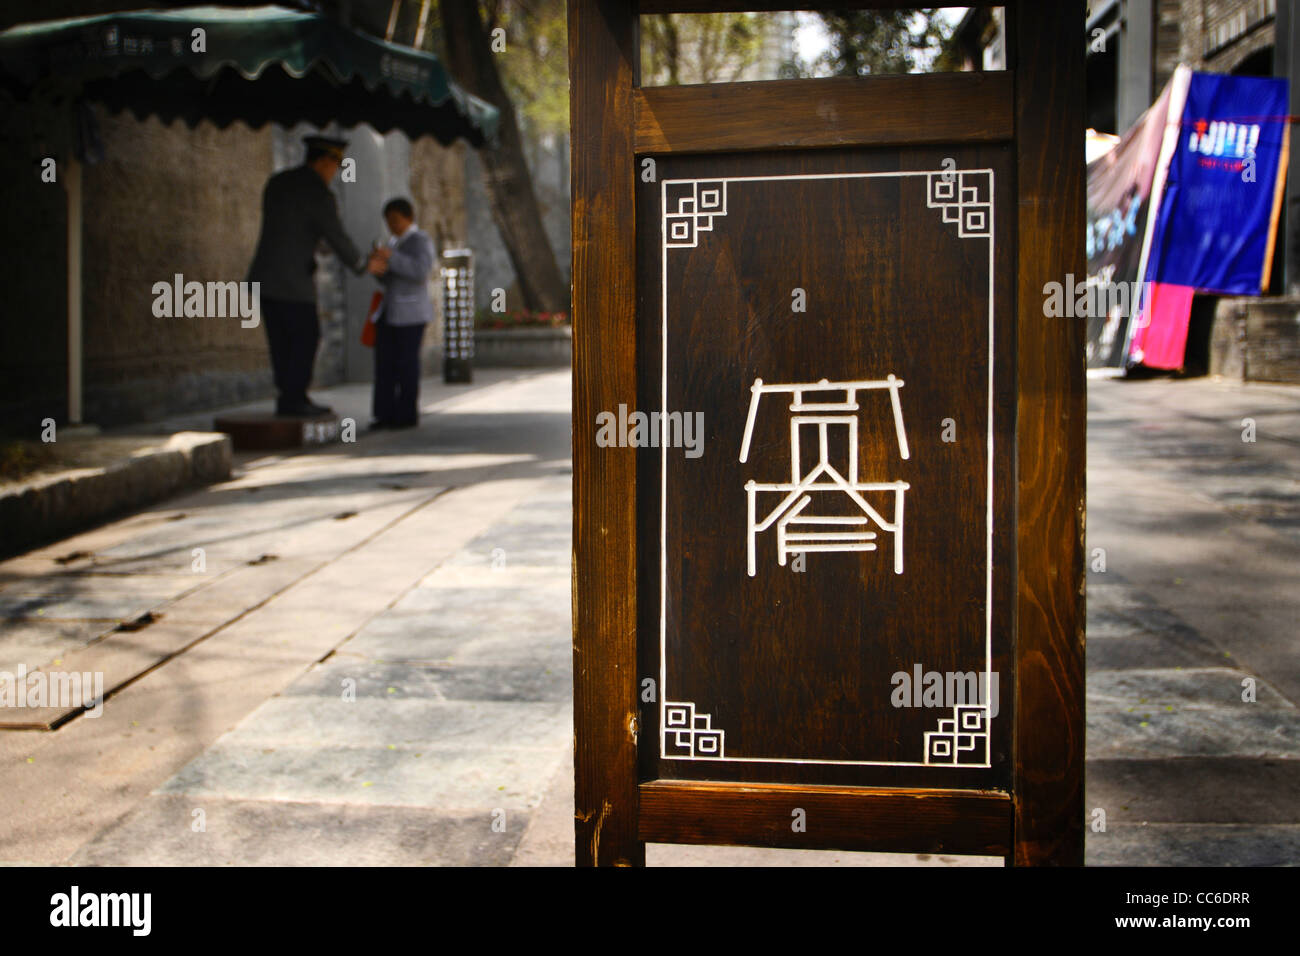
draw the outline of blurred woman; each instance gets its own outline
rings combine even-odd
[[[398,198],[389,201],[382,211],[392,237],[387,246],[374,250],[367,267],[384,287],[385,295],[376,320],[375,363],[371,429],[414,427],[418,422],[418,395],[420,375],[420,348],[426,324],[433,320],[433,306],[428,287],[428,278],[436,257],[433,240],[415,224],[413,207],[409,200]]]

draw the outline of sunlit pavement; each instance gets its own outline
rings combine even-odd
[[[358,441],[287,455],[239,456],[236,478],[0,565],[0,607],[8,617],[0,644],[0,669],[22,662],[136,677],[104,703],[102,717],[80,716],[53,732],[0,731],[5,787],[0,789],[0,859],[44,863],[502,863],[510,861],[543,791],[566,759],[571,738],[569,591],[569,376],[563,372],[481,375],[473,388],[426,387],[432,411],[415,431],[362,434]],[[350,387],[316,394],[364,423],[365,389]],[[113,620],[135,620],[148,611],[155,619],[139,631],[111,631]]]

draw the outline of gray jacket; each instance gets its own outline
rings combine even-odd
[[[432,322],[434,318],[433,306],[428,289],[428,279],[435,261],[435,249],[432,239],[423,231],[413,226],[394,245],[387,272],[377,278],[386,289],[382,309],[383,321],[393,326],[408,326]]]
[[[316,245],[323,238],[348,268],[359,274],[365,272],[366,258],[351,242],[340,221],[334,196],[321,178],[311,167],[304,165],[274,174],[267,182],[263,196],[263,218],[257,249],[248,274],[248,281],[259,281],[261,298],[295,302],[316,302],[314,278]]]

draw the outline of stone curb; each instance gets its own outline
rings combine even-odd
[[[105,466],[73,468],[58,474],[41,476],[0,490],[0,554],[14,554],[57,539],[109,517],[162,499],[181,489],[228,479],[231,473],[232,447],[228,435],[202,432],[178,432],[156,446]]]

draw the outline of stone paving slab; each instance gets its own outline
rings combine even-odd
[[[7,652],[11,633],[0,623],[0,660],[22,661],[39,655],[33,666],[45,665],[61,656],[68,660],[58,668],[103,673],[105,691],[110,694],[231,620],[231,608],[257,607],[294,582],[305,581],[297,606],[318,609],[351,587],[355,608],[368,607],[366,585],[346,562],[336,569],[329,562],[433,498],[444,489],[376,495],[367,513],[359,513],[341,529],[331,513],[335,506],[318,502],[296,507],[297,516],[286,520],[283,507],[273,516],[264,508],[221,509],[210,501],[143,525],[140,535],[93,552],[81,548],[91,561],[86,571],[32,576],[30,559],[12,573],[0,595],[0,615],[23,621],[91,620],[100,622],[82,645],[112,631],[107,625],[136,620],[149,611],[160,619],[131,639],[105,639],[81,648],[56,640],[32,641],[30,631]],[[213,552],[213,561],[199,573],[102,573],[117,559],[144,556],[154,572],[162,565],[174,572],[177,562],[192,562],[191,545]],[[25,708],[23,714],[0,713],[0,727],[56,727],[80,707]],[[288,615],[291,629],[303,625],[304,612],[282,604],[269,608],[264,623]],[[264,536],[230,530],[240,523],[241,511],[257,511]],[[357,616],[333,615],[317,624],[331,628],[350,623],[359,626],[377,607]],[[371,559],[370,570],[383,574],[392,573],[381,557]],[[265,547],[280,552],[273,561],[261,561]],[[42,644],[50,645],[50,654],[35,654]]]
[[[10,604],[17,602],[19,595],[33,599],[58,599],[90,593],[114,592],[120,594],[147,598],[162,594],[166,595],[182,593],[196,586],[198,580],[187,562],[184,569],[153,573],[124,575],[92,568],[67,569],[55,567],[46,568],[40,573],[7,575],[0,585],[0,614],[8,615]]]
[[[536,749],[506,747],[453,749],[433,746],[425,750],[325,746],[317,743],[300,746],[244,747],[218,742],[164,785],[158,793],[234,799],[420,807],[452,813],[471,811],[489,815],[493,809],[527,810],[538,804],[558,759]]]
[[[442,630],[431,628],[423,617],[412,615],[397,615],[390,613],[372,618],[335,654],[363,661],[409,663],[429,663],[448,662],[465,640],[463,633],[458,630]]]
[[[156,795],[79,851],[70,862],[78,866],[499,866],[511,861],[529,821],[527,811],[511,810],[500,818],[504,829],[493,830],[494,817],[480,813],[449,814],[424,808],[230,800]],[[195,832],[195,810],[202,810],[202,832]]]
[[[1143,759],[1190,756],[1244,756],[1260,758],[1300,759],[1300,716],[1293,712],[1271,711],[1243,704],[1233,708],[1185,709],[1171,712],[1160,709],[1143,710],[1140,706],[1132,713],[1090,709],[1087,715],[1087,751],[1090,760],[1114,758]]]
[[[1198,633],[1159,635],[1138,631],[1125,635],[1097,636],[1089,630],[1086,656],[1088,672],[1146,667],[1156,660],[1173,669],[1213,666],[1225,662],[1223,652]]]
[[[89,581],[65,582],[60,590],[42,592],[16,587],[0,592],[0,617],[12,620],[31,619],[84,621],[91,620],[116,622],[133,620],[148,610],[176,597],[185,590],[201,586],[202,582],[190,575],[184,582],[159,584],[151,589],[119,586],[114,582]]]
[[[93,704],[94,693],[85,684],[84,675],[95,675],[90,685],[107,697],[128,683],[192,644],[198,638],[190,628],[160,621],[140,631],[113,632],[84,647],[73,649],[43,666],[40,673],[52,675],[83,675],[79,700],[50,701],[45,707],[28,706],[20,708],[0,708],[0,730],[19,729],[52,730]]]
[[[463,665],[493,664],[508,661],[541,669],[549,669],[558,675],[572,668],[573,651],[571,644],[571,631],[556,631],[546,632],[527,631],[512,633],[492,633],[477,637],[465,644],[453,658],[454,662]]]
[[[1090,670],[1086,680],[1089,708],[1101,710],[1128,709],[1144,710],[1185,709],[1256,709],[1296,714],[1300,711],[1264,680],[1255,678],[1255,702],[1246,702],[1242,700],[1244,675],[1240,670],[1222,667],[1202,668],[1133,668],[1122,670]]]
[[[86,645],[106,632],[110,626],[103,622],[67,621],[7,621],[0,624],[0,672],[15,674],[21,664],[29,671],[58,659],[72,649]]]
[[[428,586],[418,586],[412,589],[393,605],[391,614],[398,615],[406,613],[428,617],[433,620],[440,620],[447,616],[464,614],[468,617],[476,617],[485,611],[492,613],[505,612],[515,614],[547,613],[568,614],[567,602],[560,612],[555,610],[556,597],[568,597],[560,581],[548,585],[542,585],[526,588],[507,588],[484,586],[476,588],[463,588]],[[487,577],[492,574],[489,568],[479,571]]]
[[[232,617],[231,607],[244,609],[258,606],[310,568],[288,560],[274,566],[246,567],[226,576],[186,575],[181,583],[189,583],[190,589],[172,601],[162,600],[151,606],[152,621],[138,630],[119,631],[103,622],[87,627],[88,638],[81,646],[63,647],[58,652],[44,654],[38,664],[43,670],[102,674],[102,688],[106,697],[228,624]],[[66,702],[38,708],[30,707],[10,713],[0,709],[0,729],[54,729],[84,709],[84,702]],[[8,636],[0,630],[0,651],[9,647]],[[241,598],[247,603],[237,604],[231,598]],[[55,622],[41,622],[46,628]]]
[[[1111,827],[1104,833],[1089,833],[1086,846],[1085,864],[1089,866],[1155,866],[1178,867],[1263,866],[1295,866],[1300,859],[1300,825],[1215,825],[1182,823],[1120,826]]]
[[[448,563],[453,567],[491,567],[494,551],[501,549],[507,568],[510,564],[525,566],[553,566],[568,561],[573,553],[569,536],[558,533],[519,544],[514,533],[504,532],[480,539]]]
[[[1188,640],[1197,637],[1198,633],[1178,616],[1151,601],[1149,597],[1141,595],[1136,603],[1121,607],[1107,606],[1115,599],[1107,593],[1089,589],[1088,596],[1088,638],[1128,637],[1137,634]]]
[[[1091,760],[1088,767],[1086,807],[1105,809],[1109,823],[1273,823],[1300,824],[1300,760],[1258,760],[1247,757],[1232,756],[1223,758],[1129,759]]]
[[[428,619],[404,614],[413,622],[405,631],[387,633],[371,632],[348,643],[346,652],[385,661],[435,661],[491,663],[506,662],[515,658],[532,660],[555,648],[557,638],[566,639],[570,631],[555,621],[560,611],[554,609],[546,619],[539,615],[503,614],[494,619],[486,612],[480,617],[462,613],[455,616],[430,615]],[[434,649],[443,650],[442,639],[449,641],[446,656],[438,657]]]
[[[96,567],[95,553],[119,546],[131,540],[136,535],[147,532],[159,525],[169,523],[172,517],[193,503],[206,499],[205,495],[216,494],[221,484],[195,492],[190,492],[170,499],[166,502],[70,537],[7,559],[0,564],[0,574],[7,578],[13,575],[40,577],[57,570],[81,571]],[[171,566],[165,570],[176,571],[177,567]],[[70,560],[74,554],[81,556]]]
[[[570,735],[568,702],[452,700],[411,696],[419,692],[430,693],[418,682],[401,682],[405,695],[395,686],[381,690],[379,697],[358,697],[353,701],[345,700],[341,691],[327,697],[295,695],[272,698],[249,715],[248,719],[224,738],[223,743],[235,747],[311,746],[314,742],[324,747],[431,749],[549,748],[562,747]]]
[[[572,682],[569,673],[555,673],[529,665],[503,664],[467,665],[448,662],[413,667],[388,660],[375,661],[342,653],[337,653],[285,690],[284,697],[340,695],[344,680],[350,680],[358,700],[385,696],[455,700],[550,702],[572,703]]]
[[[492,567],[489,559],[481,565],[442,566],[420,582],[420,587],[527,589],[537,587],[549,587],[553,589],[571,589],[572,574],[569,567],[558,568],[554,566],[523,566],[508,564],[503,567]],[[485,565],[492,572],[489,576],[483,573]]]
[[[436,602],[422,613],[400,605],[390,614],[395,620],[408,619],[411,625],[404,633],[390,631],[381,643],[377,634],[361,638],[349,650],[382,659],[425,659],[424,642],[434,637],[456,637],[465,648],[491,643],[502,648],[508,653],[513,641],[524,647],[537,645],[552,646],[556,635],[569,633],[568,604],[564,594],[554,594],[546,601],[540,601],[532,608],[482,601],[457,607],[445,607]],[[477,589],[465,589],[472,595]]]

